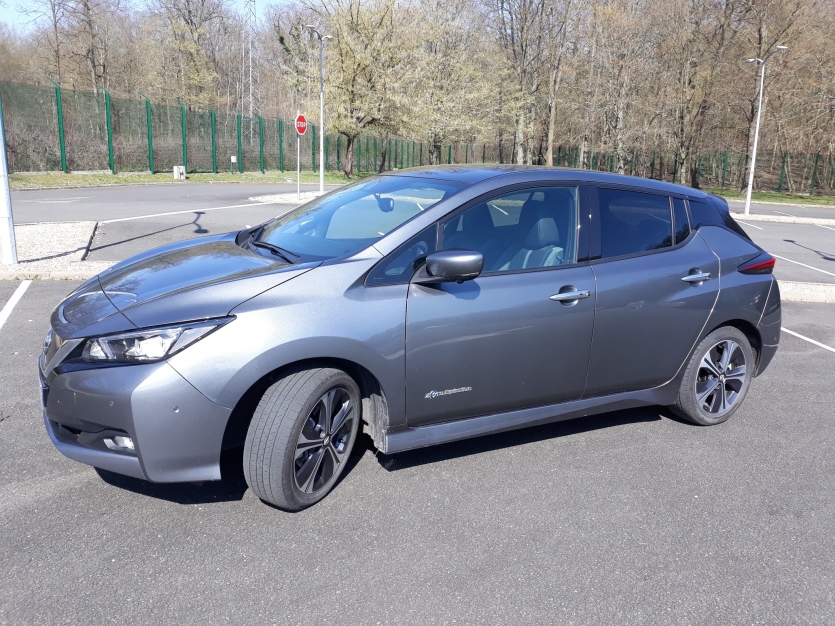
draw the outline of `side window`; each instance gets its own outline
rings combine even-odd
[[[678,198],[673,198],[674,221],[675,235],[675,243],[677,244],[685,240],[689,235],[691,231],[686,209],[683,200]]]
[[[601,246],[602,258],[607,258],[649,251],[671,246],[673,239],[673,231],[670,198],[641,192],[604,188],[598,188],[600,214]]]
[[[690,198],[688,201],[693,221],[693,227],[696,228],[703,225],[711,225],[722,226],[724,224],[718,210],[714,205],[707,202]]]
[[[424,262],[427,255],[435,251],[437,225],[432,225],[399,247],[373,269],[366,280],[367,285],[399,284],[409,282],[415,270]]]
[[[484,257],[484,272],[512,271],[577,263],[578,225],[578,187],[538,187],[501,195],[470,208],[443,224],[443,249],[458,248],[481,252]]]

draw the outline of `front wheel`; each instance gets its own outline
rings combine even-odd
[[[738,409],[747,394],[755,365],[753,350],[746,336],[739,330],[733,327],[723,327],[714,331],[702,340],[693,352],[682,381],[677,403],[669,408],[682,418],[701,425],[714,425],[728,420]]]
[[[333,487],[344,470],[357,435],[360,418],[360,392],[352,378],[342,371],[329,368],[316,368],[290,374],[267,389],[254,413],[247,435],[244,450],[244,472],[247,483],[258,497],[285,510],[296,511],[312,505],[324,498]]]

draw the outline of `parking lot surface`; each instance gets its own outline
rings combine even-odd
[[[98,471],[62,457],[51,445],[42,424],[35,366],[52,307],[79,283],[46,280],[32,283],[0,331],[0,613],[0,624],[42,623],[437,624],[824,624],[835,614],[833,537],[835,472],[833,414],[835,353],[785,333],[774,362],[753,384],[743,407],[727,424],[705,428],[683,423],[661,407],[622,411],[391,456],[376,454],[362,438],[342,483],[321,503],[296,515],[263,504],[248,490],[234,455],[224,463],[224,481],[202,484],[155,485]],[[785,303],[783,326],[835,349],[834,306]],[[0,308],[20,283],[0,280]]]

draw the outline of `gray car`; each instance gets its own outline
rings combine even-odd
[[[99,468],[155,482],[219,480],[221,451],[243,446],[243,470],[249,486],[261,499],[287,510],[299,510],[321,500],[340,479],[361,426],[385,454],[618,409],[661,404],[695,424],[714,425],[729,419],[743,402],[753,378],[767,368],[779,343],[781,312],[773,258],[753,243],[731,217],[726,202],[701,191],[656,181],[602,173],[532,167],[482,166],[425,168],[372,177],[344,187],[255,228],[171,244],[126,260],[80,286],[54,310],[39,365],[45,424],[52,442],[66,456]]]

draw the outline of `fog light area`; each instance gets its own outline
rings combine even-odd
[[[114,436],[116,437],[104,439],[104,443],[110,450],[119,451],[123,451],[128,450],[133,451],[135,448],[133,441],[130,437],[120,436]]]

